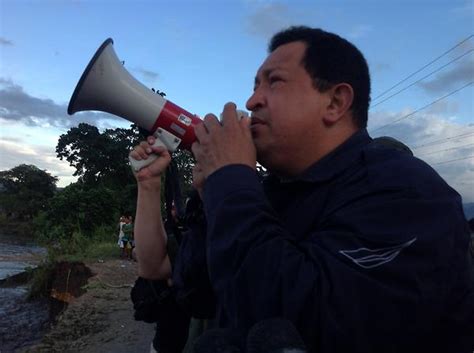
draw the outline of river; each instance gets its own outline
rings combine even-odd
[[[49,306],[47,300],[41,300],[27,301],[28,288],[25,284],[7,285],[3,283],[0,287],[0,353],[17,352],[20,348],[31,344],[39,340],[49,325]],[[0,283],[7,277],[19,274],[25,271],[28,267],[33,268],[39,264],[46,254],[46,250],[42,248],[10,235],[0,233]]]

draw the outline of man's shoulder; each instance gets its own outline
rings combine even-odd
[[[443,189],[450,188],[444,180],[432,167],[422,160],[403,150],[391,148],[384,148],[374,147],[369,145],[363,152],[363,159],[367,172],[367,176],[370,183],[383,186],[389,186],[405,188],[405,187],[416,188],[424,186],[428,183],[430,187]]]

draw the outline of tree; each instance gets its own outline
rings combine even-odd
[[[129,166],[128,157],[129,151],[149,134],[146,130],[140,128],[134,124],[128,129],[119,128],[106,130],[102,133],[94,126],[82,122],[78,127],[74,127],[68,130],[66,134],[60,136],[56,149],[58,158],[67,160],[71,166],[75,168],[74,176],[78,176],[80,181],[88,185],[95,185],[99,183],[117,189],[121,189],[135,182]],[[194,163],[193,156],[188,152],[179,150],[173,153],[173,158],[182,177],[182,185],[185,190],[189,189],[192,179],[192,167]]]
[[[139,133],[136,127],[129,129],[108,129],[101,133],[97,127],[84,123],[82,123],[77,127],[70,128],[67,133],[60,136],[56,149],[57,157],[62,160],[66,159],[72,167],[76,169],[73,176],[78,176],[80,181],[88,185],[95,185],[99,183],[106,185],[115,189],[120,189],[133,181],[133,176],[128,165],[128,155],[130,150],[137,142],[139,138]]]
[[[78,182],[70,185],[60,192],[57,193],[50,203],[50,206],[46,213],[46,217],[48,221],[48,227],[60,227],[64,234],[71,234],[75,231],[79,231],[86,235],[92,234],[95,229],[102,226],[112,225],[117,222],[118,214],[118,202],[115,191],[103,186],[98,186],[94,188],[87,187],[82,183]]]
[[[177,169],[179,177],[180,187],[183,193],[186,194],[189,192],[192,186],[192,169],[195,164],[195,160],[192,154],[185,150],[176,150],[172,155],[172,160]]]
[[[56,192],[56,185],[58,178],[49,174],[46,170],[41,170],[33,165],[23,164],[6,171],[0,171],[0,184],[3,190],[0,194],[0,198],[3,209],[6,214],[13,218],[23,219],[31,219],[40,211],[46,209],[48,202]]]

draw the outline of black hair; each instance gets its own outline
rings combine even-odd
[[[279,46],[293,42],[300,41],[304,42],[307,46],[305,54],[302,60],[305,69],[313,79],[313,83],[315,88],[322,92],[326,91],[334,85],[340,83],[347,83],[353,88],[354,94],[354,99],[350,108],[353,114],[353,118],[359,128],[367,127],[368,111],[370,100],[370,77],[367,63],[361,52],[350,42],[335,34],[316,28],[312,28],[304,26],[293,26],[274,35],[269,44],[269,53],[273,52]]]

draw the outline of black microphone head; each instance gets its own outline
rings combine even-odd
[[[209,329],[202,334],[194,344],[194,353],[241,353],[242,336],[234,330],[228,329]]]
[[[261,321],[254,325],[250,330],[247,337],[247,353],[305,353],[306,349],[302,339],[295,326],[288,320],[278,318],[274,318]]]

